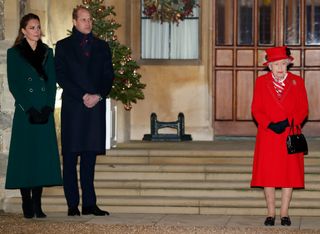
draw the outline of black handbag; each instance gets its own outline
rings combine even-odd
[[[291,123],[289,134],[286,141],[288,154],[304,153],[304,155],[307,155],[308,153],[308,147],[307,142],[304,135],[301,132],[301,130],[299,126],[296,126],[297,131],[295,135],[294,128],[294,123],[292,119],[292,125]]]

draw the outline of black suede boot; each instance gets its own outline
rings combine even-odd
[[[23,188],[19,190],[21,191],[20,192],[22,197],[22,206],[23,214],[25,218],[29,219],[34,217],[34,212],[33,205],[31,197],[31,189]]]
[[[42,210],[41,205],[42,187],[37,187],[32,189],[32,199],[34,212],[36,217],[39,218],[45,218],[46,216],[46,215]]]

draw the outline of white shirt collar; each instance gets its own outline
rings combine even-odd
[[[288,75],[288,74],[287,72],[282,80],[278,80],[273,74],[272,72],[272,76],[275,81],[284,85],[284,81],[285,81]]]

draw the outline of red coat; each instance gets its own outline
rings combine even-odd
[[[290,124],[294,118],[294,125],[300,125],[304,121],[308,113],[308,101],[303,79],[289,72],[285,81],[286,88],[279,101],[272,82],[273,80],[271,71],[265,75],[258,77],[256,81],[252,105],[252,113],[254,118],[257,122],[258,126],[254,156],[252,176],[251,187],[279,187],[300,188],[304,188],[304,157],[302,153],[289,155],[286,148],[286,139],[289,133],[289,126],[282,134],[277,134],[268,128],[269,122],[276,122],[284,120],[288,118]]]

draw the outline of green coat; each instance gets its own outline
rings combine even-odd
[[[28,115],[26,112],[31,106],[39,110],[46,105],[54,108],[56,89],[56,83],[53,56],[53,52],[51,48],[47,48],[47,50],[44,61],[44,69],[48,77],[47,81],[40,77],[36,70],[20,53],[17,48],[14,47],[7,50],[7,70],[9,89],[15,100],[15,111],[13,120],[11,141],[10,145],[5,188],[7,189],[30,188],[40,186],[53,186],[62,184],[59,155],[53,114],[51,113],[47,124],[30,124],[28,120]]]

